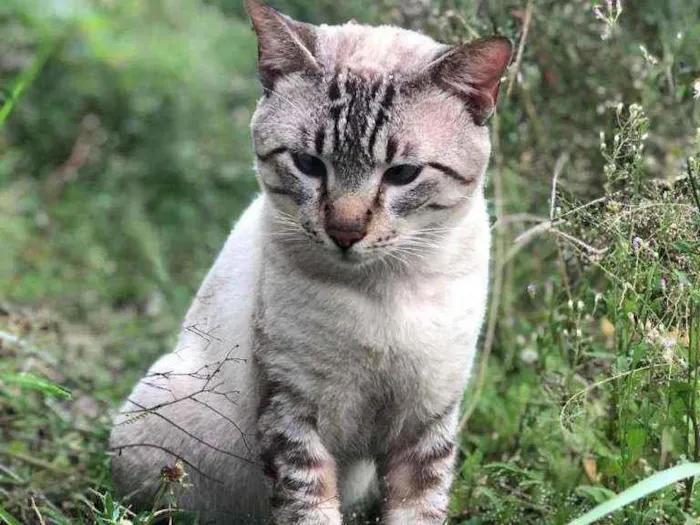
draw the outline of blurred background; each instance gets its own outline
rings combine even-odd
[[[494,152],[489,185],[495,236],[494,298],[483,344],[487,358],[466,398],[463,441],[464,463],[455,489],[454,523],[562,523],[653,471],[700,455],[695,416],[697,341],[692,322],[698,290],[698,199],[693,186],[700,136],[700,0],[589,1],[585,0],[320,0],[274,0],[271,5],[304,22],[396,23],[453,43],[499,32],[511,38],[519,49],[502,89],[498,116],[492,121]],[[23,523],[115,522],[139,519],[111,500],[105,441],[111,414],[149,364],[173,345],[184,310],[238,215],[256,192],[248,124],[261,89],[255,76],[256,44],[240,0],[3,0],[0,4],[0,508]],[[629,523],[682,523],[700,510],[691,483],[624,512]],[[621,373],[626,381],[613,381],[588,399],[596,384]],[[666,364],[663,378],[634,371]],[[646,261],[643,246],[657,255]]]

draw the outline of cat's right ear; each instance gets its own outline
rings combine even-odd
[[[282,77],[296,72],[309,71],[319,71],[320,67],[313,54],[316,42],[316,32],[314,26],[298,22],[278,12],[272,8],[256,0],[245,0],[245,7],[251,19],[253,27],[258,37],[258,69],[261,82],[264,88],[269,91],[273,90],[275,82]]]

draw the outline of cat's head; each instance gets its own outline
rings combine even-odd
[[[506,38],[494,37],[459,46],[446,46],[418,33],[391,26],[372,27],[350,23],[340,26],[315,26],[295,21],[254,0],[245,1],[258,37],[260,78],[265,92],[251,121],[259,180],[270,201],[276,222],[271,237],[298,249],[316,252],[331,261],[360,266],[383,260],[405,261],[423,255],[468,212],[474,200],[483,198],[483,180],[490,153],[490,142],[485,122],[494,110],[501,77],[510,59],[511,45]]]

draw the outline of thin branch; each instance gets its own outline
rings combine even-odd
[[[144,443],[133,443],[131,444],[125,444],[109,448],[108,451],[115,453],[120,454],[122,450],[134,448],[151,448],[159,450],[170,455],[176,459],[181,461],[186,465],[203,477],[217,483],[222,483],[222,481],[208,475],[182,456],[162,446],[154,444]]]
[[[599,249],[594,247],[575,237],[560,230],[556,229],[552,229],[553,232],[567,240],[573,243],[578,245],[583,248],[590,253],[598,256],[602,255],[608,251],[608,248]]]
[[[537,223],[543,223],[549,220],[545,217],[528,213],[518,213],[503,217],[502,219],[495,222],[491,227],[492,231],[500,230],[512,224],[532,222]]]
[[[34,497],[30,497],[31,506],[38,518],[40,525],[45,525],[45,522],[39,510],[36,505]]]
[[[534,0],[528,0],[523,27],[522,34],[515,61],[509,81],[506,93],[506,99],[510,99],[517,75],[519,71],[528,34],[534,10]]]
[[[142,405],[130,399],[130,402],[145,411],[161,419],[197,442],[215,451],[225,455],[248,463],[254,465],[260,465],[257,461],[247,458],[220,448],[207,442],[189,431],[169,418],[156,411],[151,411]]]
[[[554,221],[554,214],[556,206],[557,185],[559,177],[564,168],[568,161],[569,157],[569,153],[565,153],[560,155],[555,164],[554,172],[553,176],[551,193],[550,204],[550,216],[549,214],[550,221]]]

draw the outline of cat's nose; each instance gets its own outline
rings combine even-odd
[[[370,213],[362,199],[349,196],[344,196],[334,201],[333,203],[326,206],[326,221],[325,225],[326,231],[330,238],[342,249],[346,250],[364,238],[367,234],[367,230],[370,217]]]
[[[327,229],[327,233],[336,244],[342,249],[347,249],[361,240],[366,236],[366,229],[358,231],[356,230],[347,230]]]

